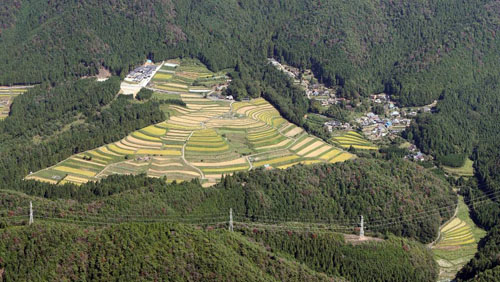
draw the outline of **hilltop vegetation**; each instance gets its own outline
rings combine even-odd
[[[368,243],[356,246],[350,245],[339,234],[319,235],[312,233],[283,233],[253,232],[249,230],[231,233],[225,230],[198,229],[184,224],[127,224],[105,227],[84,227],[46,222],[39,222],[30,227],[22,227],[15,229],[0,230],[0,262],[1,278],[7,281],[28,280],[131,280],[165,280],[241,281],[245,280],[260,281],[344,281],[342,277],[355,281],[398,279],[416,281],[433,281],[436,276],[436,269],[431,256],[423,245],[405,240],[392,239],[386,242]],[[308,252],[311,256],[293,256],[294,247],[302,254]],[[291,241],[290,248],[280,247],[284,240]],[[323,246],[328,246],[328,253],[324,252]]]
[[[165,186],[164,180],[147,178],[143,176],[112,176],[95,183],[90,183],[78,186],[67,184],[60,186],[34,181],[24,181],[16,188],[26,194],[53,199],[64,199],[78,201],[68,206],[65,201],[39,204],[46,215],[72,219],[80,214],[92,216],[107,216],[119,222],[126,220],[119,214],[138,214],[154,218],[166,216],[180,217],[193,215],[224,216],[231,207],[235,212],[236,220],[266,222],[271,218],[281,223],[296,220],[307,222],[322,222],[335,229],[343,229],[347,232],[354,232],[359,224],[359,216],[364,215],[368,232],[383,235],[387,233],[413,238],[422,242],[429,242],[435,239],[440,224],[452,216],[456,197],[447,183],[411,163],[404,161],[388,162],[361,159],[340,164],[297,166],[283,170],[257,170],[224,177],[221,183],[209,188],[202,188],[198,180]],[[28,200],[7,194],[2,205],[7,207],[28,207]],[[22,212],[12,208],[14,215]]]
[[[424,210],[435,210],[452,204],[455,199],[450,187],[427,172],[406,161],[388,162],[361,159],[341,164],[297,166],[284,170],[267,171],[258,170],[225,177],[222,183],[210,188],[202,188],[198,181],[167,184],[161,179],[148,178],[144,176],[111,176],[96,183],[89,183],[78,186],[67,184],[60,186],[34,181],[25,181],[18,189],[27,193],[0,190],[0,226],[0,265],[5,279],[48,279],[66,277],[70,279],[152,279],[156,278],[225,280],[246,279],[311,281],[343,277],[350,281],[385,280],[434,281],[438,272],[431,253],[422,245],[412,240],[395,238],[391,233],[426,241],[432,240],[441,221],[450,217],[452,211],[443,210],[442,216],[418,218],[402,216]],[[333,234],[340,221],[350,227],[343,232],[356,232],[357,220],[360,214],[365,215],[367,234],[387,234],[387,240],[352,245],[344,241],[342,234]],[[233,207],[236,233],[216,229],[221,225],[226,229],[227,211]],[[31,227],[15,225],[26,224],[29,201],[34,203],[35,224]],[[290,225],[284,225],[273,231],[279,225],[258,225],[268,221],[290,221]],[[379,219],[394,219],[386,225],[369,224]],[[413,201],[401,210],[406,199]],[[171,224],[171,220],[187,224]],[[312,221],[323,224],[309,225]],[[385,207],[379,211],[375,206]]]
[[[126,224],[104,228],[83,227],[45,222],[29,227],[0,231],[0,278],[5,281],[34,280],[98,280],[102,281],[119,280],[135,281],[139,280],[240,281],[244,280],[265,281],[330,281],[332,278],[311,269],[292,260],[278,256],[259,245],[253,243],[241,235],[217,230],[209,232],[178,224]]]
[[[391,238],[383,242],[367,242],[354,246],[344,244],[341,235],[323,234],[298,234],[290,231],[286,232],[261,230],[251,232],[247,229],[245,234],[271,247],[272,251],[285,253],[315,270],[331,275],[339,275],[351,281],[365,281],[369,280],[390,281],[435,281],[437,277],[435,262],[429,255],[429,251],[420,245],[410,241],[396,238]]]
[[[274,56],[295,66],[311,68],[320,79],[328,84],[338,84],[346,96],[365,95],[378,91],[385,91],[398,96],[403,104],[425,104],[439,97],[442,91],[457,82],[464,85],[474,81],[473,75],[480,67],[483,73],[494,69],[499,43],[495,33],[498,29],[498,2],[483,0],[411,1],[395,2],[387,0],[376,3],[364,0],[352,2],[334,1],[322,2],[299,0],[280,2],[244,1],[206,1],[200,2],[172,0],[141,1],[136,5],[128,1],[114,1],[96,6],[95,0],[59,3],[23,0],[13,8],[9,8],[1,17],[4,27],[1,44],[6,52],[2,52],[2,84],[14,82],[36,82],[97,73],[98,67],[104,65],[116,73],[123,73],[146,56],[159,60],[180,55],[200,57],[212,70],[235,67],[240,63],[251,66],[250,75],[255,71],[254,66],[268,56]],[[243,71],[243,80],[247,80]]]

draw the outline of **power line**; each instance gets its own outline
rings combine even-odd
[[[424,211],[410,214],[406,214],[399,216],[386,218],[380,219],[382,220],[368,221],[371,223],[375,223],[382,222],[403,217],[409,217],[418,215],[423,213],[430,212],[438,212],[443,210],[445,209],[454,208],[458,205],[453,204],[455,205],[451,205],[443,206],[438,208],[428,209]],[[469,202],[476,202],[485,201],[489,200],[489,196],[493,195],[494,194],[499,194],[500,196],[500,191],[497,191],[490,194],[491,195],[486,195],[479,197],[475,198],[474,200]]]
[[[275,217],[256,215],[247,215],[249,216],[244,215],[240,215],[236,214],[236,216],[244,218],[253,219],[261,219],[271,221],[288,221],[289,219],[287,216],[286,218],[275,216]],[[341,220],[335,219],[319,219],[321,220],[316,220],[313,222],[318,223],[330,224],[335,223],[357,223],[357,221],[348,219]],[[309,221],[312,219],[303,216],[301,217],[293,216],[295,217],[291,217],[295,219],[300,219]]]
[[[73,212],[68,216],[63,217],[54,215],[55,211],[51,208],[40,206],[36,211],[36,217],[72,222],[84,223],[111,224],[131,222],[177,222],[187,224],[225,224],[228,222],[222,221],[228,217],[220,213],[208,214],[190,214],[184,215],[178,214],[157,216],[153,217],[142,214],[113,214],[109,215],[101,214],[86,214],[81,211]],[[288,224],[287,226],[272,225],[278,228],[283,228],[288,229],[293,228],[295,229],[303,227],[290,226],[288,225],[307,224],[317,229],[321,228],[325,229],[348,230],[358,227],[358,223],[349,219],[341,220],[312,221],[305,218],[308,221],[287,221],[288,218],[273,217],[256,215],[245,216],[236,214],[236,219],[242,219],[239,223],[256,226],[260,220],[261,226],[270,226],[269,222]],[[437,208],[430,209],[410,214],[404,214],[400,216],[385,218],[381,220],[367,221],[367,229],[379,229],[396,224],[420,222],[428,218],[436,216],[443,210],[456,207],[456,205],[450,205]],[[500,195],[500,191],[495,191],[484,194],[469,201],[469,203],[476,205],[489,201],[491,196]],[[8,219],[23,218],[27,215],[22,216],[2,217],[1,218]],[[251,222],[245,222],[246,219]],[[331,225],[325,227],[323,225]],[[65,213],[68,211],[61,211]]]
[[[383,227],[391,225],[400,224],[402,223],[415,221],[419,222],[424,220],[428,218],[432,218],[433,217],[432,215],[434,214],[423,214],[423,215],[413,218],[414,219],[397,220],[390,222],[380,224],[370,225],[371,224],[368,225],[370,228]],[[477,202],[477,204],[480,204],[486,202],[486,200],[481,201],[483,202]]]

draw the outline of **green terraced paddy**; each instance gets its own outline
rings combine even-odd
[[[301,129],[282,118],[277,110],[265,100],[261,98],[245,102],[216,101],[205,98],[202,93],[190,93],[189,89],[200,90],[221,82],[221,78],[226,76],[222,73],[212,73],[196,60],[183,60],[178,67],[161,67],[166,72],[159,72],[148,86],[159,91],[154,92],[154,99],[181,99],[187,106],[171,105],[163,105],[171,115],[166,121],[134,131],[121,140],[73,156],[51,167],[34,173],[25,178],[62,184],[67,183],[81,184],[89,181],[94,181],[115,174],[133,174],[144,173],[152,177],[166,177],[167,181],[183,181],[195,178],[201,178],[203,184],[213,184],[224,175],[257,167],[278,168],[286,168],[294,164],[331,163],[349,160],[354,156],[307,134]],[[175,89],[179,93],[166,93],[164,88]],[[200,86],[198,82],[208,83]]]

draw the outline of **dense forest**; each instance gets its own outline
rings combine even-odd
[[[83,227],[52,223],[45,223],[13,230],[0,230],[0,281],[51,281],[55,280],[90,281],[151,281],[155,280],[184,281],[331,281],[334,277],[313,271],[308,267],[288,258],[279,256],[267,250],[262,246],[253,243],[243,236],[225,231],[214,230],[210,232],[179,224],[126,224],[104,228]]]
[[[300,0],[286,1],[199,1],[162,0],[133,2],[127,1],[111,1],[97,5],[95,0],[72,2],[44,2],[25,0],[5,4],[0,15],[0,22],[3,28],[0,39],[1,57],[0,84],[38,82],[97,73],[99,67],[103,66],[118,74],[123,74],[146,57],[157,60],[179,56],[196,56],[214,70],[247,66],[247,72],[243,79],[254,78],[265,58],[271,56],[302,68],[311,68],[323,82],[341,86],[341,92],[347,96],[365,95],[382,91],[396,95],[403,104],[424,104],[438,98],[448,88],[456,89],[476,82],[479,69],[482,76],[495,71],[499,42],[495,35],[498,30],[498,2],[485,0],[407,1],[396,2],[387,0],[376,2],[360,0],[354,2],[334,1],[321,2]],[[241,92],[257,93],[259,85],[246,80]]]
[[[371,233],[383,236],[388,233],[411,238],[424,242],[430,242],[436,238],[439,225],[452,215],[456,197],[449,184],[414,164],[404,161],[359,160],[338,165],[297,166],[286,170],[267,171],[259,170],[227,176],[217,185],[212,188],[202,188],[197,179],[192,182],[165,186],[163,179],[150,179],[144,176],[113,176],[96,183],[90,183],[80,186],[66,184],[55,189],[53,185],[34,181],[23,181],[16,189],[28,194],[54,200],[61,199],[79,201],[70,206],[42,205],[45,215],[73,217],[81,213],[92,216],[109,216],[118,222],[127,220],[113,214],[136,214],[153,217],[173,216],[179,217],[203,214],[210,215],[226,215],[230,208],[234,210],[237,220],[256,222],[285,222],[297,220],[304,222],[322,222],[334,228],[344,229],[348,232],[354,232],[359,225],[359,216],[364,215],[366,222],[366,227]],[[17,196],[6,196],[0,203],[14,212],[14,216],[21,212],[13,208],[18,206],[27,207],[27,199],[20,202]]]
[[[311,281],[342,277],[350,281],[434,281],[437,275],[437,268],[429,249],[414,240],[394,237],[391,233],[427,242],[436,237],[438,224],[451,216],[452,211],[443,209],[442,216],[425,217],[425,220],[403,216],[402,213],[437,209],[453,203],[456,199],[449,185],[411,163],[402,161],[388,162],[373,160],[359,160],[339,165],[298,166],[282,171],[259,170],[226,177],[222,183],[210,188],[202,188],[198,181],[165,184],[164,180],[138,176],[112,176],[97,183],[90,183],[79,186],[65,184],[54,189],[53,185],[32,181],[23,182],[20,191],[0,190],[0,265],[5,280],[42,280],[58,278],[99,280],[120,279],[133,280],[159,277],[173,279],[231,280],[246,279]],[[380,240],[353,245],[345,240],[341,234],[335,232],[339,221],[351,227],[342,231],[355,233],[359,214],[364,214],[367,220],[367,235],[381,236]],[[227,227],[228,209],[233,207],[236,232],[230,233],[217,227]],[[27,222],[27,208],[31,200],[34,206],[35,224],[30,227],[24,226]],[[370,227],[370,220],[393,218],[391,223],[375,230]],[[275,230],[267,230],[274,225],[259,225],[263,222],[273,223],[277,220],[292,222]],[[412,201],[401,213],[402,201]]]
[[[359,245],[355,247],[344,244],[342,236],[329,234],[305,234],[291,232],[243,229],[244,233],[269,246],[276,252],[283,252],[290,255],[297,260],[304,263],[312,269],[331,275],[339,275],[351,281],[432,281],[438,279],[434,261],[430,252],[419,244],[402,239],[392,238],[383,242],[373,242]],[[406,250],[401,253],[401,249]]]
[[[279,110],[284,117],[320,137],[327,138],[323,129],[303,118],[313,107],[300,91],[285,76],[266,64],[267,56],[300,68],[311,68],[322,83],[338,86],[338,95],[351,98],[382,92],[390,94],[402,105],[424,105],[438,99],[436,113],[420,115],[404,136],[415,142],[422,151],[447,164],[460,164],[467,156],[473,160],[476,176],[461,191],[470,205],[475,222],[489,231],[476,256],[459,275],[460,279],[488,279],[498,273],[498,230],[500,214],[500,124],[500,75],[498,65],[500,58],[500,3],[494,0],[348,1],[316,1],[298,0],[276,1],[249,0],[245,1],[220,0],[196,1],[177,0],[103,1],[92,0],[72,1],[9,0],[0,2],[0,85],[41,84],[14,101],[10,117],[0,123],[0,188],[18,190],[49,198],[81,197],[82,201],[95,201],[99,196],[120,193],[124,195],[144,185],[161,186],[152,180],[112,178],[110,183],[88,184],[89,193],[70,186],[55,189],[51,185],[20,181],[28,173],[51,165],[75,153],[117,140],[131,131],[165,119],[156,101],[136,102],[115,97],[121,79],[132,68],[147,58],[157,61],[177,57],[196,57],[213,70],[230,69],[233,83],[227,91],[239,98],[263,96]],[[425,206],[438,206],[438,199],[449,205],[455,200],[447,185],[441,191],[434,185],[443,181],[429,176],[429,183],[412,174],[419,170],[404,163],[375,163],[372,171],[358,171],[367,163],[346,164],[347,173],[335,172],[336,179],[321,176],[328,168],[315,167],[317,171],[297,170],[282,172],[258,172],[227,177],[219,187],[220,191],[232,189],[245,195],[244,216],[253,216],[260,212],[280,216],[289,213],[310,218],[320,205],[329,212],[338,212],[347,218],[358,216],[362,212],[370,219],[397,214],[401,206],[416,212]],[[431,241],[440,221],[450,216],[446,212],[419,227],[398,225],[381,231]],[[97,74],[102,67],[110,70],[116,77],[102,83],[80,78]],[[418,179],[415,200],[395,188],[408,192],[414,178]],[[490,200],[476,206],[473,199],[488,195]],[[382,210],[374,209],[389,199],[396,199]],[[340,200],[324,206],[326,196]],[[332,109],[328,115],[342,117],[342,113]],[[297,183],[292,193],[282,187]],[[355,178],[366,173],[371,181]],[[272,201],[284,204],[273,210]],[[358,189],[348,190],[351,180]],[[299,204],[295,211],[288,201]],[[372,199],[359,191],[373,193]],[[299,184],[307,188],[298,192]],[[359,202],[359,207],[352,206],[351,202]],[[197,183],[182,185],[198,187]]]
[[[293,234],[270,234],[243,229],[243,233],[207,228],[202,230],[181,224],[125,224],[100,228],[79,226],[70,226],[58,223],[42,222],[32,226],[9,230],[0,230],[0,277],[1,281],[38,280],[98,280],[102,281],[121,280],[134,281],[143,280],[196,281],[345,281],[342,276],[352,281],[366,281],[400,279],[407,281],[433,281],[436,277],[436,269],[431,255],[422,244],[395,239],[385,242],[378,242],[355,246],[345,242],[340,235],[318,235],[313,233]],[[288,248],[278,246],[285,240],[291,242]],[[327,260],[331,260],[335,267],[326,267]],[[323,253],[319,248],[327,247],[328,252]],[[317,257],[302,255],[312,253]],[[294,257],[292,251],[299,250]]]

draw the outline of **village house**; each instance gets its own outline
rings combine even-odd
[[[156,66],[152,65],[144,65],[146,66],[141,66],[136,68],[127,75],[126,80],[127,80],[139,83],[145,79],[151,78],[154,73],[156,69]]]
[[[339,121],[333,120],[324,123],[324,126],[330,133],[334,131],[332,130],[351,130],[352,128],[352,126],[348,123],[343,123]]]

